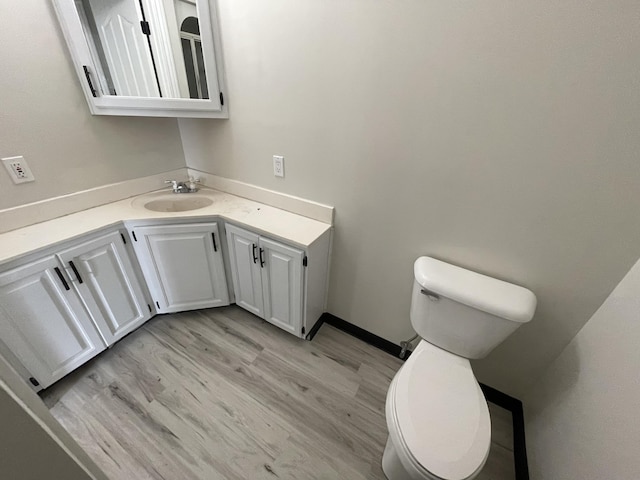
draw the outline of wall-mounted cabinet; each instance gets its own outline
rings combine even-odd
[[[228,118],[228,113],[217,14],[215,0],[54,0],[57,14],[82,88],[92,113],[98,115]]]

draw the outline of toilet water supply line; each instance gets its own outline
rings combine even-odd
[[[404,359],[404,358],[409,347],[414,340],[418,338],[419,334],[416,334],[408,340],[400,342],[401,350],[399,354],[399,359]]]

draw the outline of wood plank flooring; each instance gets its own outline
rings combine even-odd
[[[311,342],[300,340],[234,306],[222,308],[159,316],[41,394],[53,414],[112,480],[149,479],[200,479],[213,480],[278,479],[305,480],[322,479],[385,480],[379,463],[387,436],[384,408],[387,387],[402,361],[325,324]],[[510,412],[491,405],[493,440],[491,454],[479,480],[514,480]]]

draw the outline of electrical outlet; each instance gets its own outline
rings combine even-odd
[[[24,157],[20,156],[13,157],[7,157],[1,159],[14,184],[18,184],[35,181],[35,179]]]
[[[274,176],[279,177],[284,177],[284,156],[274,155],[273,160]]]

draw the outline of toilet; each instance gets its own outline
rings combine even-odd
[[[422,339],[403,366],[394,377],[388,391],[385,411],[389,434],[382,460],[382,468],[388,480],[469,480],[475,478],[482,469],[488,457],[491,440],[491,421],[486,401],[468,360],[483,358],[521,325],[531,320],[536,308],[536,297],[530,290],[458,267],[429,257],[419,257],[414,264],[414,279],[410,315],[413,327]]]

